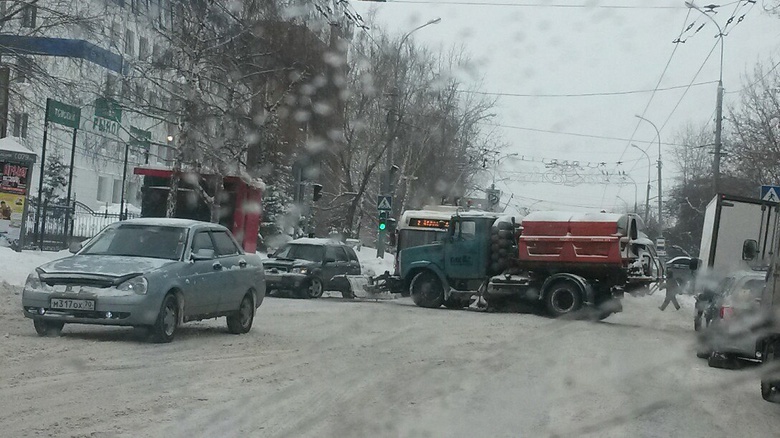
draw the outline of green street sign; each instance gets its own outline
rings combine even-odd
[[[46,120],[49,122],[55,123],[72,128],[78,129],[80,124],[80,108],[63,103],[49,98],[47,101],[47,109]]]
[[[95,116],[100,118],[119,123],[121,123],[121,119],[122,113],[120,105],[114,100],[106,98],[99,98],[95,100]]]
[[[143,148],[144,150],[148,151],[150,147],[151,135],[151,131],[142,130],[136,127],[130,126],[129,131],[130,136],[129,145],[131,146]]]

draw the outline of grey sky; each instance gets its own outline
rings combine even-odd
[[[386,3],[352,2],[355,9],[365,16],[374,7],[379,25],[399,34],[438,16],[443,22],[415,32],[414,39],[437,48],[462,43],[473,57],[473,81],[483,80],[483,91],[522,94],[565,94],[606,93],[654,89],[684,27],[695,22],[684,44],[679,44],[659,88],[687,86],[701,66],[696,83],[718,80],[719,48],[703,63],[717,42],[717,29],[699,13],[686,8],[683,0],[642,2],[623,0],[468,0],[390,1]],[[701,123],[712,119],[715,107],[716,83],[692,86],[673,113],[686,88],[657,92],[650,103],[651,93],[585,97],[500,97],[496,111],[499,125],[626,139],[633,137],[633,143],[648,149],[653,165],[653,190],[655,194],[657,147],[653,127],[635,118],[650,104],[644,116],[661,128],[661,142],[674,143],[674,134],[688,122]],[[634,207],[634,185],[612,186],[585,184],[574,187],[545,183],[521,183],[517,181],[535,171],[544,171],[544,164],[527,160],[551,159],[607,163],[606,171],[626,171],[637,182],[639,203],[643,203],[648,169],[646,157],[626,140],[601,139],[497,127],[510,146],[508,153],[519,153],[525,160],[505,159],[499,173],[499,189],[516,194],[511,204],[525,208],[535,203],[534,208],[567,210],[624,208],[624,202]],[[745,76],[759,60],[768,67],[779,61],[780,19],[764,13],[760,0],[755,5],[727,0],[714,17],[723,27],[737,7],[737,16],[747,13],[742,23],[735,21],[726,29],[724,79],[727,105],[737,100],[736,90],[745,85]],[[664,159],[664,188],[671,186],[675,174],[671,163]],[[596,6],[585,8],[559,7],[552,5],[584,5]],[[621,10],[605,6],[629,6]],[[668,156],[669,146],[663,146],[663,153]],[[692,32],[707,23],[697,34]],[[700,6],[712,3],[699,1]]]

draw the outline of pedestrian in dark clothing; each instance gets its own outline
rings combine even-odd
[[[663,312],[670,302],[675,306],[676,310],[680,310],[680,306],[676,298],[677,293],[678,295],[679,285],[677,279],[673,277],[672,272],[669,272],[667,276],[666,287],[666,293],[665,300],[659,308]]]

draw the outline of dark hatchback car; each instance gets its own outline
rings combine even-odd
[[[288,243],[273,254],[268,256],[272,259],[264,262],[268,291],[291,291],[296,296],[303,298],[320,298],[325,290],[339,291],[346,297],[351,297],[349,284],[344,275],[361,275],[361,267],[356,254],[352,248],[336,240],[313,238],[301,238]]]

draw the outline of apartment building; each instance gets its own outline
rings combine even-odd
[[[39,155],[34,173],[32,193],[36,193],[44,134],[44,118],[47,98],[81,108],[81,119],[75,138],[73,193],[75,199],[94,209],[120,203],[126,146],[128,150],[127,164],[126,199],[130,204],[140,205],[139,179],[132,175],[132,167],[140,164],[165,165],[170,161],[169,139],[176,134],[165,110],[170,104],[170,96],[153,77],[146,77],[132,73],[166,55],[167,48],[161,34],[172,25],[170,0],[41,0],[29,3],[19,0],[0,1],[0,63],[10,67],[8,134]],[[49,123],[46,156],[47,166],[54,161],[69,165],[73,143],[73,129]]]

